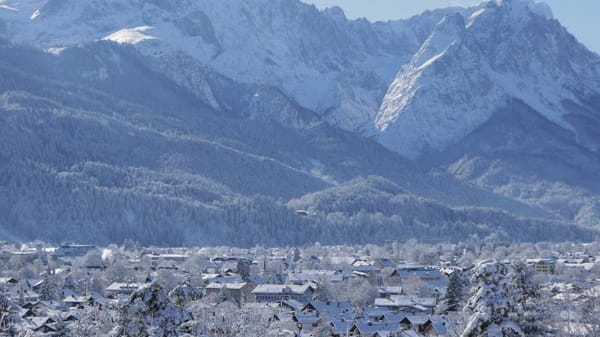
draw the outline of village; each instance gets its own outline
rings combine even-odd
[[[317,244],[295,248],[271,248],[257,247],[246,249],[226,247],[194,248],[143,248],[131,243],[120,246],[97,247],[90,245],[66,244],[55,247],[41,242],[15,245],[4,243],[0,247],[1,278],[0,325],[2,336],[144,336],[126,331],[137,323],[152,332],[171,324],[177,335],[190,336],[462,336],[468,317],[464,309],[473,291],[472,269],[481,260],[492,259],[506,265],[518,261],[526,266],[533,283],[541,294],[538,299],[547,312],[541,316],[555,335],[582,336],[600,330],[599,322],[585,313],[600,309],[600,273],[599,244],[495,244],[491,247],[473,242],[465,244],[425,244],[391,241],[381,245],[353,246],[321,246]]]

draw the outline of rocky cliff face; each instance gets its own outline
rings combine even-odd
[[[588,134],[569,116],[581,109],[599,111],[586,100],[596,95],[600,87],[599,58],[579,43],[555,20],[548,16],[548,12],[524,1],[515,0],[488,3],[480,6],[469,18],[463,18],[457,15],[444,17],[408,65],[398,76],[390,87],[376,119],[377,130],[376,137],[386,146],[398,152],[414,158],[430,150],[441,151],[461,140],[491,118],[497,110],[501,109],[513,99],[521,100],[546,119],[575,134]],[[580,139],[580,144],[597,149],[597,141]]]

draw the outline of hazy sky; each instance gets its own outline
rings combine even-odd
[[[366,17],[371,20],[383,20],[405,18],[418,14],[427,9],[454,6],[458,5],[462,6],[478,4],[481,0],[302,0],[309,3],[313,3],[320,7],[324,7],[336,5],[342,7],[349,18]],[[553,9],[555,17],[582,42],[590,48],[600,53],[600,0],[545,0]]]

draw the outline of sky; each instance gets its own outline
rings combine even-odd
[[[349,18],[365,17],[371,20],[383,20],[407,18],[420,13],[428,9],[456,6],[466,6],[478,4],[481,0],[302,0],[309,3],[313,3],[320,7],[341,6]],[[545,0],[552,8],[555,16],[564,26],[589,48],[600,54],[600,0]]]

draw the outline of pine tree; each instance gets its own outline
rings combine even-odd
[[[446,311],[457,311],[459,305],[463,295],[463,284],[462,275],[460,271],[456,270],[450,274],[446,295],[445,301]]]
[[[471,280],[477,284],[470,299],[465,308],[471,315],[466,328],[461,337],[524,337],[525,335],[518,323],[512,319],[519,313],[519,305],[511,298],[510,281],[508,275],[508,269],[506,265],[495,261],[485,261],[478,264]]]
[[[294,250],[293,255],[293,261],[296,262],[297,262],[301,260],[301,254],[300,250],[296,247]]]
[[[247,259],[239,259],[237,264],[237,268],[238,272],[243,280],[246,282],[248,282],[250,278],[250,266],[251,262]]]

